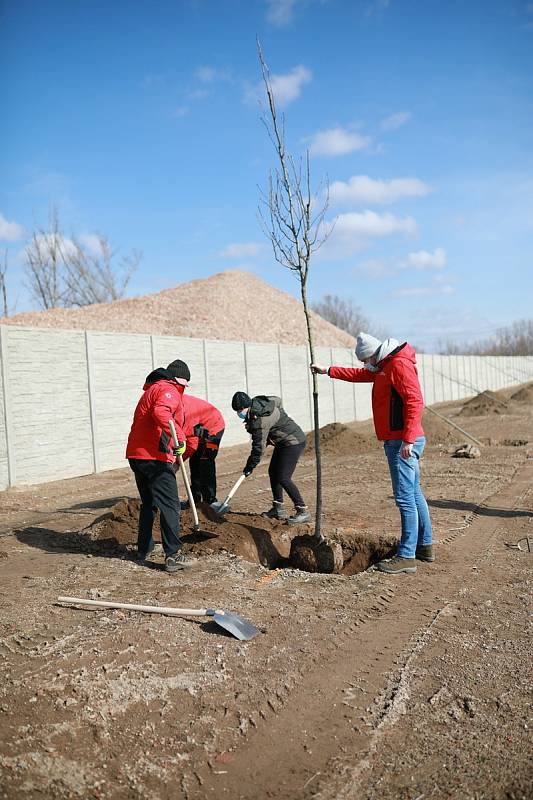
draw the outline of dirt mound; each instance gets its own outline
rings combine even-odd
[[[522,387],[518,391],[511,395],[511,400],[516,401],[522,403],[526,403],[533,404],[533,382]]]
[[[450,445],[463,441],[463,435],[452,426],[447,424],[444,420],[442,420],[430,411],[425,409],[422,420],[422,426],[424,430],[428,445]]]
[[[146,333],[193,338],[241,341],[245,335],[247,341],[265,343],[306,344],[307,330],[302,304],[293,296],[276,288],[249,272],[241,270],[230,270],[202,279],[194,280],[154,294],[72,309],[56,308],[38,312],[27,312],[0,319],[2,324],[55,328]],[[353,347],[354,338],[312,311],[314,337],[317,345]]]
[[[313,572],[343,572],[350,575],[364,570],[372,563],[389,554],[394,541],[383,536],[376,540],[355,530],[338,532],[318,555],[313,546],[310,555],[304,547],[297,547],[298,543],[305,545],[310,539],[308,525],[292,526],[251,513],[228,513],[222,522],[212,522],[200,504],[198,510],[201,533],[192,531],[193,519],[191,510],[184,510],[181,516],[182,526],[181,535],[185,552],[199,557],[223,552],[232,554],[252,563],[257,563],[270,569],[290,566]],[[124,498],[77,536],[84,541],[90,540],[99,551],[112,553],[122,550],[126,553],[128,545],[133,549],[137,541],[137,526],[140,503],[138,499]],[[161,542],[160,522],[156,516],[153,532],[155,541]]]
[[[487,390],[477,395],[466,402],[463,406],[459,414],[463,416],[481,416],[493,414],[505,414],[508,408],[507,404],[503,401],[493,392]]]
[[[354,425],[350,426],[339,423],[332,423],[320,428],[320,438],[321,452],[328,454],[334,454],[338,456],[345,456],[368,452],[376,447],[376,440],[374,435],[370,435],[359,430],[354,429]],[[308,451],[314,451],[314,432],[310,431],[306,438]]]

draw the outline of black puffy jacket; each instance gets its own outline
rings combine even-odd
[[[245,471],[252,471],[259,463],[268,443],[278,447],[291,446],[305,442],[305,435],[303,431],[285,411],[282,406],[281,397],[260,395],[253,398],[245,421],[246,429],[252,436],[252,449],[245,466]]]

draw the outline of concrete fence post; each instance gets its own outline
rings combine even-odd
[[[3,401],[7,457],[8,485],[13,487],[16,483],[16,468],[14,446],[14,433],[11,406],[11,399],[9,377],[8,334],[8,326],[0,326],[0,359],[2,371]]]
[[[91,345],[91,333],[85,330],[85,343],[89,406],[92,446],[94,473],[100,472],[99,446],[97,426],[95,387],[93,365],[93,359]]]
[[[247,344],[244,340],[243,344],[243,348],[244,370],[245,376],[246,392],[249,396],[250,394],[249,378],[248,359]]]

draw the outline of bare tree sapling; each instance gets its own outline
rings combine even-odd
[[[285,149],[285,119],[283,113],[279,119],[269,70],[265,62],[259,40],[257,42],[258,55],[268,102],[268,108],[261,117],[277,155],[277,167],[270,173],[267,194],[262,189],[259,213],[263,229],[272,246],[276,261],[291,271],[299,281],[301,296],[306,322],[311,363],[315,361],[311,319],[307,296],[307,287],[312,255],[317,251],[327,238],[328,232],[324,220],[329,200],[329,188],[327,183],[314,194],[311,190],[311,177],[309,151],[297,161]],[[316,462],[316,487],[315,540],[320,543],[324,540],[321,532],[322,490],[319,412],[317,375],[313,374],[314,439]],[[317,201],[322,196],[322,202]]]

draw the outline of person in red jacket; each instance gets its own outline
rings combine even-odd
[[[182,552],[182,542],[179,536],[180,526],[180,505],[173,465],[176,457],[185,452],[186,436],[184,429],[183,393],[190,379],[190,372],[186,363],[176,359],[165,368],[159,368],[148,374],[143,388],[144,392],[136,407],[127,445],[126,456],[133,471],[141,500],[138,533],[138,559],[144,561],[154,548],[152,530],[156,512],[159,508],[163,549],[165,554],[165,568],[167,572],[174,572],[186,566],[186,560]],[[174,448],[169,423],[170,418],[174,420],[179,446]]]
[[[378,439],[384,441],[384,448],[388,461],[394,497],[401,515],[401,536],[396,555],[377,564],[377,569],[386,573],[416,572],[416,560],[434,561],[432,542],[432,529],[427,502],[420,488],[419,460],[423,452],[426,440],[421,423],[424,406],[416,365],[415,350],[406,342],[402,343],[390,337],[383,342],[361,331],[357,338],[355,352],[357,357],[365,366],[361,368],[349,368],[334,366],[327,368],[311,363],[311,371],[320,374],[328,374],[331,378],[354,382],[372,382],[372,406],[375,431]]]
[[[224,418],[218,409],[207,401],[192,395],[184,394],[182,398],[184,410],[184,430],[186,438],[186,448],[183,459],[190,458],[191,490],[195,503],[202,501],[210,504],[216,501],[216,470],[215,461],[224,432],[225,426]],[[188,501],[181,503],[181,508],[188,508]]]

